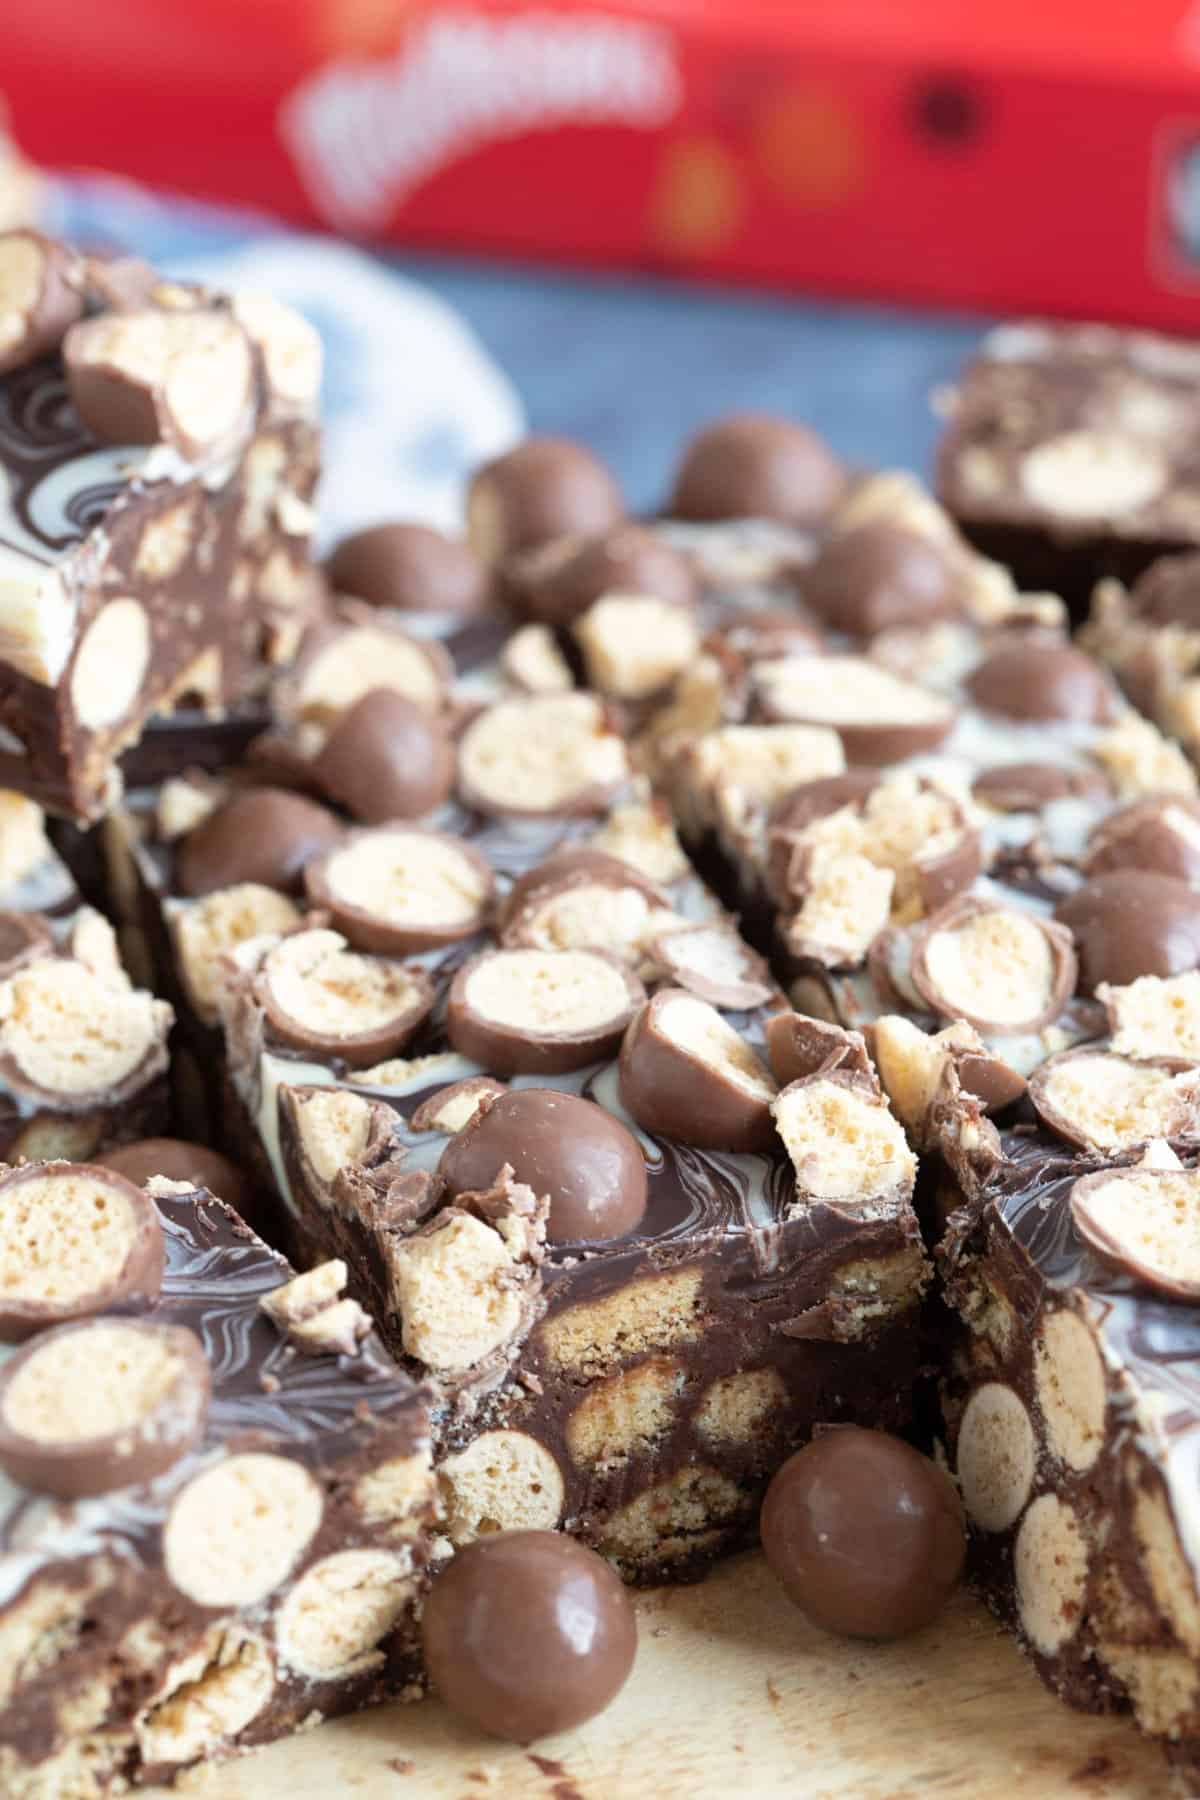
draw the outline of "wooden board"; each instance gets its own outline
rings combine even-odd
[[[1018,1792],[1021,1800],[1167,1800],[1170,1790],[1163,1757],[1124,1720],[1071,1713],[1051,1696],[987,1612],[961,1593],[936,1623],[914,1638],[889,1646],[850,1644],[814,1630],[783,1598],[758,1555],[724,1565],[699,1587],[656,1590],[639,1598],[640,1645],[636,1671],[612,1709],[579,1731],[540,1743],[530,1752],[486,1740],[459,1723],[439,1703],[389,1707],[330,1724],[213,1771],[203,1781],[204,1800],[376,1800],[683,1800],[770,1800],[998,1800]]]

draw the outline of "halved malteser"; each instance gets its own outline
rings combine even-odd
[[[1104,1005],[1108,1016],[1112,1050],[1129,1057],[1175,1059],[1182,1063],[1200,1063],[1200,970],[1172,976],[1143,976],[1122,987],[1101,983],[1095,995]]]
[[[1107,1264],[1172,1298],[1194,1302],[1200,1298],[1200,1169],[1163,1169],[1141,1166],[1103,1171],[1083,1177],[1071,1188],[1070,1209],[1078,1233]]]
[[[549,814],[576,815],[600,812],[630,774],[626,744],[613,728],[605,704],[592,694],[572,693],[505,701],[484,710],[468,725],[460,740],[458,762],[459,792],[464,804],[490,815],[522,817]]]
[[[616,957],[593,949],[549,950],[520,947],[483,952],[463,965],[455,976],[448,996],[447,1033],[453,1048],[496,1075],[563,1073],[613,1055],[631,1018],[646,997],[641,982]]]
[[[780,915],[778,931],[786,948],[794,956],[832,969],[858,967],[868,956],[891,920],[895,873],[855,851],[821,846],[804,850],[804,897],[794,912]]]
[[[859,1075],[873,1085],[878,1085],[863,1035],[832,1022],[795,1011],[780,1011],[767,1022],[766,1031],[768,1057],[777,1082],[782,1087],[808,1076],[836,1068]]]
[[[428,1132],[451,1136],[463,1131],[476,1117],[484,1104],[509,1091],[505,1083],[488,1076],[468,1076],[438,1089],[419,1104],[408,1120],[409,1131]]]
[[[694,660],[700,646],[700,632],[689,609],[648,594],[618,592],[599,598],[575,624],[575,636],[582,654],[589,687],[621,700],[641,700],[660,693]]]
[[[654,962],[665,972],[673,984],[724,1010],[744,1010],[765,1004],[776,992],[764,960],[746,945],[731,924],[716,922],[683,926],[656,934],[648,946]]]
[[[486,922],[494,885],[490,864],[472,845],[443,833],[400,826],[386,826],[349,833],[340,845],[306,866],[305,881],[310,900],[328,912],[351,945],[382,954],[408,955],[449,944],[481,931]]]
[[[311,629],[291,670],[274,685],[273,698],[277,714],[289,723],[329,727],[367,694],[379,690],[391,691],[432,712],[441,710],[454,668],[444,648],[437,641],[417,639],[361,601],[341,601],[334,617]]]
[[[22,967],[0,984],[0,1073],[9,1089],[46,1101],[64,1111],[84,1110],[97,1104],[116,1104],[167,1068],[166,1040],[173,1018],[171,1007],[140,990],[122,989],[79,962],[63,958],[45,958]]]
[[[237,882],[191,902],[168,902],[167,921],[180,979],[195,1012],[204,1023],[215,1026],[220,1018],[220,1005],[230,967],[229,958],[240,945],[263,935],[283,934],[301,923],[301,912],[288,897],[258,882]]]
[[[42,1334],[14,1354],[0,1372],[0,1467],[18,1484],[68,1501],[149,1481],[173,1465],[200,1438],[208,1412],[212,1373],[200,1339],[188,1329],[139,1319],[108,1317],[69,1322]]]
[[[867,658],[845,655],[785,658],[756,664],[753,671],[757,711],[765,720],[801,722],[837,731],[849,762],[880,767],[935,748],[951,733],[957,711],[948,699],[896,676]]]
[[[502,945],[555,949],[594,948],[607,950],[635,967],[644,959],[650,939],[659,931],[680,922],[667,891],[624,861],[588,846],[561,850],[517,879],[502,905],[499,934]]]
[[[64,338],[63,353],[71,399],[86,427],[105,444],[168,444],[190,461],[232,450],[250,425],[255,395],[254,357],[249,336],[230,311],[196,308],[174,312],[149,308],[105,314],[73,324]]]
[[[769,824],[767,879],[778,900],[803,903],[813,880],[813,867],[827,866],[832,854],[857,854],[895,875],[890,911],[897,922],[909,922],[932,913],[970,886],[983,867],[981,839],[958,798],[928,779],[902,771],[873,781],[865,770],[852,770],[842,777],[801,787],[775,807]]]
[[[954,900],[914,932],[911,947],[911,979],[920,996],[933,1011],[948,1020],[963,1019],[984,1034],[1013,1035],[1037,1032],[1057,1018],[1076,987],[1077,966],[1072,935],[1064,926],[994,900],[967,896]]]
[[[958,1019],[934,1035],[926,1033],[903,1015],[883,1014],[868,1027],[871,1050],[884,1088],[899,1118],[920,1146],[947,1066],[952,1067],[962,1088],[981,1102],[985,1111],[996,1112],[1015,1102],[1027,1090],[1025,1078],[988,1049],[972,1026]]]
[[[669,809],[662,799],[646,803],[634,802],[612,809],[601,828],[588,839],[589,848],[610,854],[655,883],[671,882],[687,874],[690,866],[680,844]]]
[[[1200,1070],[1181,1070],[1161,1061],[1141,1061],[1109,1051],[1084,1046],[1050,1058],[1035,1070],[1029,1081],[1029,1095],[1042,1121],[1063,1140],[1088,1150],[1111,1151],[1131,1147],[1156,1139],[1195,1138],[1200,1131]]]
[[[769,1149],[775,1138],[770,1109],[777,1087],[772,1075],[752,1046],[710,1004],[681,988],[661,989],[632,1021],[622,1046],[619,1067],[619,1089],[622,1103],[643,1129],[698,1147],[738,1152]]]
[[[0,1177],[0,1342],[17,1342],[46,1327],[119,1306],[150,1305],[160,1292],[164,1252],[159,1214],[151,1199],[138,1187],[105,1167],[54,1161],[24,1166]]]
[[[345,938],[333,930],[313,929],[286,937],[264,955],[255,978],[255,989],[273,1032],[285,1043],[317,1055],[340,1058],[353,1067],[367,1067],[401,1051],[434,1006],[435,988],[427,972],[391,959],[361,954],[349,948]]]
[[[771,1105],[776,1130],[786,1146],[796,1172],[798,1206],[819,1203],[854,1206],[883,1205],[911,1197],[918,1165],[901,1126],[875,1082],[852,1071],[834,1070],[796,1080],[780,1091]]]
[[[72,249],[31,230],[13,230],[0,235],[0,374],[25,366],[58,347],[66,330],[83,314],[82,261]]]

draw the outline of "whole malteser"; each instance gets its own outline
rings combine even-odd
[[[476,555],[489,565],[555,538],[595,535],[622,521],[626,509],[616,481],[601,461],[583,445],[558,437],[537,435],[480,468],[471,478],[466,503],[468,539]]]
[[[407,611],[473,616],[489,608],[490,586],[486,570],[468,544],[424,525],[395,521],[364,529],[341,540],[326,562],[326,574],[333,591],[362,599],[373,605]]]
[[[983,804],[1003,812],[1038,812],[1052,803],[1066,799],[1080,799],[1101,803],[1112,798],[1111,784],[1099,768],[1075,768],[1053,763],[1023,762],[998,765],[984,770],[975,779],[972,789],[973,798]]]
[[[456,748],[445,720],[390,689],[374,689],[365,694],[337,720],[312,765],[312,776],[325,794],[346,808],[357,820],[369,824],[424,817],[442,805],[452,792],[456,770]]]
[[[826,520],[847,490],[847,469],[820,436],[803,424],[772,416],[747,413],[718,421],[698,433],[687,446],[676,476],[668,511],[679,519],[706,520],[765,517],[799,527],[815,527]]]
[[[1200,885],[1200,801],[1177,795],[1150,796],[1136,800],[1110,813],[1090,834],[1083,867],[1090,876],[1120,868],[1155,872],[1175,877],[1192,885]]]
[[[814,1622],[827,1630],[855,1638],[896,1639],[919,1629],[934,1618],[960,1580],[966,1549],[966,1533],[962,1503],[948,1475],[902,1440],[877,1431],[842,1425],[825,1432],[783,1464],[769,1486],[759,1519],[765,1557],[791,1600]]]
[[[888,629],[926,625],[953,616],[963,610],[964,586],[961,571],[944,548],[912,530],[881,520],[833,534],[803,578],[803,596],[830,626],[856,637],[870,638]]]
[[[96,1158],[99,1166],[115,1171],[140,1188],[156,1175],[205,1189],[244,1216],[253,1198],[249,1179],[224,1155],[206,1146],[172,1138],[151,1138],[123,1145]]]
[[[649,597],[681,606],[691,605],[696,597],[696,581],[689,560],[649,528],[626,520],[599,536],[588,539],[561,560],[556,558],[542,576],[510,584],[514,604],[524,613],[552,625],[569,625],[582,616],[595,601],[610,595]]]
[[[451,1196],[490,1189],[503,1165],[511,1165],[516,1181],[551,1199],[547,1234],[555,1242],[601,1241],[619,1237],[637,1228],[645,1213],[647,1194],[646,1165],[638,1142],[624,1125],[594,1102],[553,1089],[525,1088],[509,1090],[482,1104],[469,1123],[448,1142],[437,1169]]]
[[[1073,932],[1079,964],[1079,991],[1089,995],[1102,983],[1123,987],[1143,975],[1168,976],[1200,967],[1200,896],[1177,878],[1149,871],[1118,869],[1094,876],[1056,906],[1055,917]]]
[[[966,685],[971,698],[981,710],[1016,720],[1068,722],[1078,724],[1103,724],[1115,718],[1117,704],[1111,681],[1098,663],[1066,641],[1032,631],[1001,641],[969,676]]]
[[[637,1626],[632,1600],[611,1566],[589,1548],[555,1531],[518,1531],[485,1536],[459,1551],[436,1577],[426,1599],[422,1624],[425,1662],[435,1689],[453,1710],[492,1735],[522,1744],[578,1725],[608,1707],[628,1677],[637,1649]]]
[[[1132,591],[1133,606],[1139,617],[1154,625],[1178,625],[1190,630],[1200,629],[1200,552],[1186,555],[1163,557],[1154,562],[1138,580]]]
[[[338,841],[343,829],[336,816],[321,804],[284,789],[264,787],[239,790],[179,841],[175,866],[176,883],[183,894],[197,898],[240,883],[256,883],[285,892],[300,892],[305,864]]]

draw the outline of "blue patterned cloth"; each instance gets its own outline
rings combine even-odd
[[[322,239],[287,237],[265,219],[149,197],[119,182],[72,183],[59,194],[60,225],[74,237],[122,244],[174,272],[223,272],[251,251],[256,278],[265,252],[301,246],[304,269],[320,271],[311,293],[288,291],[323,328],[327,351],[326,411],[335,435],[372,405],[388,407],[393,439],[383,448],[339,460],[334,444],[331,512],[340,530],[396,508],[383,504],[389,481],[428,517],[446,523],[464,464],[503,446],[522,426],[518,394],[531,429],[579,436],[614,466],[635,509],[659,503],[682,440],[705,419],[737,407],[772,410],[807,419],[853,462],[905,466],[927,474],[937,427],[928,404],[932,389],[954,376],[987,322],[880,308],[819,303],[625,277],[578,275],[423,256],[387,255],[365,264],[344,248],[324,256]],[[355,305],[364,283],[382,297],[379,270],[393,271],[410,300],[416,284],[454,310],[470,329],[468,364],[460,380],[432,375],[433,394],[410,420],[412,374],[430,363],[370,324],[371,308]],[[363,335],[382,340],[375,363],[364,363]],[[379,372],[386,351],[395,386],[380,394]],[[474,419],[485,389],[487,419]]]

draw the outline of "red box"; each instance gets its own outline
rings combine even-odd
[[[386,241],[759,282],[815,292],[1118,318],[1200,331],[1200,0],[822,0],[543,0],[464,0],[454,5],[405,4],[403,0],[187,0],[7,0],[1,79],[21,147],[50,166],[90,164],[209,198],[246,202],[355,235]]]

